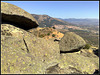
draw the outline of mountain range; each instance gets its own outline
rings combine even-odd
[[[55,18],[51,17],[47,15],[41,15],[31,14],[38,22],[40,27],[51,27],[55,25],[71,25],[71,23],[65,21]]]
[[[87,26],[99,25],[99,19],[82,19],[72,18],[66,19],[58,18],[60,19],[67,22],[78,25],[86,25],[84,26],[89,25]]]
[[[99,19],[86,19],[88,18],[84,19],[70,18],[69,19],[55,18],[51,17],[47,15],[43,15],[31,14],[39,23],[39,26],[42,27],[51,27],[55,25],[67,25],[74,26],[85,27],[83,26],[87,27],[91,27],[90,26],[94,27],[95,26],[99,26]]]

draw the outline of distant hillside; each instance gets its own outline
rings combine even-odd
[[[33,17],[39,22],[39,26],[42,27],[50,27],[56,25],[69,25],[71,24],[67,22],[56,18],[53,18],[47,15],[40,15],[32,14]]]
[[[68,19],[64,19],[58,18],[64,21],[66,21],[73,24],[79,25],[83,26],[81,25],[86,25],[90,26],[99,25],[99,19],[78,19],[72,18]]]

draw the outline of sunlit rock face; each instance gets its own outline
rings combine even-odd
[[[80,48],[86,44],[86,43],[83,39],[83,38],[76,34],[72,32],[66,32],[63,37],[60,41],[60,50],[63,51],[73,51]]]
[[[34,28],[38,26],[38,23],[34,17],[30,14],[24,10],[14,5],[8,3],[2,2],[1,3],[1,7],[2,21],[4,23],[12,23],[16,24],[16,26],[27,30],[30,29]]]

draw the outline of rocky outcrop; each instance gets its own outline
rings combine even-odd
[[[78,52],[72,53],[60,54],[59,44],[49,40],[46,40],[42,38],[37,37],[30,33],[22,29],[16,27],[12,25],[6,24],[7,25],[3,25],[5,24],[1,25],[1,31],[7,31],[2,33],[6,33],[1,35],[1,70],[2,74],[11,74],[9,73],[16,74],[93,74],[97,68],[98,71],[99,63],[99,58],[95,55],[88,53],[85,49],[81,50]],[[14,33],[11,33],[15,30],[19,30],[16,33],[19,31],[20,31],[24,34],[17,34],[17,36],[14,35]],[[9,33],[12,35],[7,35],[7,33]]]
[[[72,51],[77,50],[84,46],[86,43],[83,39],[83,38],[76,34],[72,32],[66,32],[62,39],[61,39],[59,43],[60,45],[60,50],[63,51]]]
[[[94,74],[92,73],[97,74],[99,70],[99,60],[98,56],[97,56],[90,50],[88,50],[82,49],[76,52],[64,53],[60,54],[60,51],[59,46],[62,46],[58,43],[60,42],[55,42],[51,40],[47,40],[43,38],[40,38],[36,36],[32,33],[29,32],[24,29],[18,28],[15,24],[11,24],[12,22],[8,21],[11,23],[9,24],[1,24],[1,74]],[[68,35],[66,40],[71,40],[69,41],[68,41],[70,45],[68,45],[68,49],[71,49],[71,47],[76,49],[81,46],[83,46],[84,45],[80,43],[82,42],[85,44],[82,39],[82,38],[75,34],[72,33]],[[41,31],[41,33],[46,33],[44,28],[44,30],[43,32]],[[61,40],[57,38],[55,41],[59,41]],[[80,45],[74,45],[75,43]],[[75,39],[74,43],[72,40],[74,40]],[[47,30],[50,29],[49,27]],[[71,45],[72,43],[72,46],[69,46]],[[42,28],[40,28],[41,29],[42,31]],[[19,26],[19,23],[18,24]],[[34,30],[33,31],[34,33]]]
[[[46,69],[46,74],[49,74],[47,73],[52,74],[92,74],[97,73],[97,71],[99,68],[99,58],[95,55],[90,53],[86,53],[89,51],[87,49],[87,52],[84,51],[86,50],[82,50],[82,51],[72,53],[60,54],[60,58],[58,59],[60,59],[58,64],[54,66],[52,66]]]
[[[63,69],[65,73],[63,74],[93,74],[95,71],[95,69],[99,69],[99,58],[95,56],[96,57],[89,57],[81,55],[81,53],[67,53],[65,54],[61,54],[60,57],[60,64],[59,62],[58,66]]]
[[[1,64],[2,70],[1,68],[2,74],[12,73],[16,74],[16,73],[20,74],[23,73],[27,74],[28,73],[33,74],[37,73],[35,74],[45,73],[46,68],[47,68],[54,65],[58,63],[59,56],[60,54],[59,49],[59,45],[55,43],[48,40],[48,41],[44,39],[36,37],[28,32],[19,29],[20,32],[21,30],[23,33],[22,37],[21,38],[19,33],[19,37],[14,36],[10,35],[2,35],[1,38]],[[12,27],[12,28],[18,29],[17,27],[11,25]],[[15,29],[12,29],[12,30],[13,31]],[[1,30],[3,30],[2,28]]]
[[[1,10],[2,18],[2,22],[5,23],[5,22],[8,23],[12,23],[16,24],[16,26],[27,30],[30,29],[34,28],[38,26],[38,23],[34,17],[30,14],[24,10],[14,5],[8,3],[2,2],[1,3]]]

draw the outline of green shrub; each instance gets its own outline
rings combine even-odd
[[[53,27],[48,27],[51,28]]]
[[[55,37],[55,34],[53,34],[52,37]]]
[[[53,27],[51,28],[55,29],[57,28]]]
[[[88,49],[92,46],[90,44],[86,44],[84,48],[84,49]]]
[[[43,34],[39,35],[39,37],[43,38],[45,35],[46,34]]]
[[[51,33],[46,34],[49,36],[50,34]]]
[[[49,33],[52,33],[52,31],[49,31]]]

